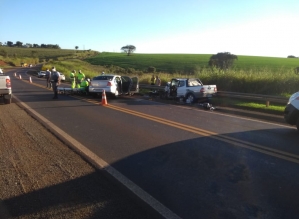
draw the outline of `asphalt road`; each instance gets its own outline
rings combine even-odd
[[[22,80],[13,77],[12,82],[15,96],[29,107],[79,142],[132,182],[136,187],[140,188],[171,213],[169,217],[175,216],[181,218],[297,218],[299,211],[297,204],[299,200],[298,179],[299,148],[298,150],[299,136],[295,128],[285,125],[218,113],[190,107],[169,105],[137,98],[108,99],[108,106],[104,107],[99,104],[100,99],[60,95],[58,100],[51,100],[53,95],[50,90],[45,89],[44,79],[34,79],[34,84],[28,83],[28,76],[22,71]]]

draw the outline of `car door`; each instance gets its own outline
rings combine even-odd
[[[131,95],[135,94],[133,93],[138,93],[139,91],[139,81],[138,77],[132,77],[131,80],[131,87],[130,85],[128,93]]]
[[[127,76],[121,76],[122,82],[122,90],[124,94],[133,94],[139,92],[139,86],[138,79],[137,77],[133,77],[131,78]]]

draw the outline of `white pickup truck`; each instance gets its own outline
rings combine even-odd
[[[12,95],[11,84],[10,77],[9,76],[4,74],[2,69],[0,67],[0,97],[4,97],[3,98],[5,104],[9,104],[11,103]]]
[[[165,92],[166,91],[168,95],[167,96],[175,98],[183,98],[186,102],[187,103],[193,103],[197,100],[202,99],[208,99],[210,98],[217,93],[217,86],[215,85],[203,85],[203,83],[197,78],[173,78],[168,84],[165,88]]]

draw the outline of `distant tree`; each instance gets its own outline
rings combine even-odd
[[[293,55],[290,55],[286,58],[297,58],[297,57]]]
[[[77,51],[79,47],[77,46],[75,46],[75,48]]]
[[[13,42],[9,41],[6,42],[8,43],[6,43],[8,47],[13,47]]]
[[[61,49],[58,44],[55,44],[55,46],[54,44],[52,48],[57,49]]]
[[[23,43],[19,41],[17,41],[15,45],[18,47],[22,47]]]
[[[34,49],[35,48],[39,48],[39,45],[37,44],[33,44]]]
[[[137,48],[133,45],[128,45],[124,46],[120,49],[124,52],[127,53],[128,56],[132,54],[130,53],[133,53],[136,49]]]
[[[218,68],[224,70],[231,68],[233,65],[234,61],[238,59],[239,58],[235,55],[231,54],[228,52],[225,52],[221,53],[217,53],[216,55],[212,55],[210,58],[209,62],[209,66],[213,66]]]
[[[2,42],[0,42],[0,46],[3,46]]]

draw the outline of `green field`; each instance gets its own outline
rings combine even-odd
[[[19,66],[23,63],[28,63],[34,64],[56,60],[60,61],[63,60],[76,58],[79,59],[83,59],[91,56],[95,56],[99,52],[88,50],[77,50],[63,49],[41,48],[30,48],[10,47],[2,46],[0,49],[0,59],[8,63],[13,66]]]
[[[157,71],[155,74],[159,74],[164,84],[173,77],[198,77],[202,80],[204,84],[217,84],[218,90],[227,91],[262,94],[287,96],[299,90],[299,75],[295,73],[294,69],[299,66],[299,58],[278,58],[270,57],[248,56],[238,56],[238,60],[235,61],[233,68],[225,71],[208,67],[208,61],[212,54],[140,54],[136,53],[130,56],[123,53],[102,53],[84,60],[94,65],[109,66],[118,66],[122,72],[125,69],[134,69],[137,71],[147,72],[148,66],[154,66]],[[144,74],[140,76],[143,83],[149,83],[151,74]]]
[[[129,68],[133,68],[137,70],[146,71],[149,66],[154,66],[158,72],[175,73],[185,73],[183,74],[193,73],[199,71],[203,69],[208,68],[208,62],[212,54],[140,54],[136,53],[130,56],[123,53],[100,53],[99,55],[86,59],[86,61],[92,64],[97,65],[101,65],[106,66],[115,65],[125,69]],[[295,58],[279,58],[269,57],[247,56],[238,56],[238,60],[234,64],[233,70],[244,70],[249,71],[264,70],[270,70],[275,72],[279,72],[283,70],[289,70],[299,66],[299,59]]]
[[[0,47],[0,51],[4,51],[7,52],[7,56],[11,57],[15,57],[15,56],[20,58],[23,57],[28,57],[37,56],[42,59],[46,59],[73,55],[74,54],[76,53],[75,48],[74,50],[58,49],[38,48],[28,48],[10,47],[6,47],[2,46],[4,47]],[[36,52],[31,52],[34,51]]]

